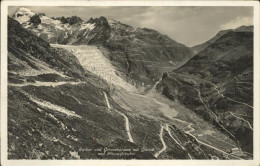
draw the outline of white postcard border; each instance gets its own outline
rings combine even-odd
[[[2,1],[1,4],[1,164],[5,166],[8,165],[17,165],[24,166],[31,165],[92,165],[99,166],[103,165],[112,166],[121,165],[147,165],[151,166],[168,165],[209,165],[213,166],[218,165],[251,166],[256,166],[260,164],[259,159],[260,154],[259,151],[260,146],[259,143],[259,122],[260,118],[259,111],[260,78],[260,69],[259,46],[259,3],[255,1]],[[228,160],[227,161],[221,160],[7,160],[7,88],[7,24],[8,6],[252,6],[254,9],[254,160]]]

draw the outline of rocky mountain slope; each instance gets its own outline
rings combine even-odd
[[[83,60],[62,48],[52,47],[45,41],[26,30],[16,21],[9,17],[8,22],[8,159],[15,159],[133,159],[154,159],[158,158],[169,159],[217,159],[240,158],[235,155],[226,153],[222,150],[200,141],[193,135],[194,129],[190,123],[178,119],[174,121],[168,118],[176,115],[173,107],[169,106],[152,97],[137,94],[123,89],[119,90],[113,89],[114,85],[100,75],[86,67]],[[227,141],[234,145],[230,139],[226,138]],[[195,114],[192,119],[198,119]],[[130,101],[136,103],[129,105]]]
[[[213,43],[190,59],[186,64],[173,72],[165,73],[160,86],[158,86],[163,94],[172,100],[181,102],[200,116],[216,125],[220,131],[227,133],[233,140],[237,140],[238,143],[245,152],[246,153],[253,153],[253,70],[253,33],[247,30],[243,32],[235,30],[227,32],[214,41]],[[245,29],[253,29],[249,27]]]
[[[14,15],[13,19],[8,17],[8,158],[13,159],[252,159],[252,80],[252,32],[229,32],[222,36],[204,50],[192,58],[194,52],[185,46],[154,30],[143,28],[134,28],[114,20],[108,20],[104,17],[92,19],[85,22],[77,16],[52,18],[48,17],[43,13],[36,14],[25,8],[20,8]]]
[[[194,53],[191,49],[154,30],[145,28],[138,28],[136,29],[130,26],[114,20],[108,20],[104,17],[97,18],[93,19],[93,18],[85,22],[75,16],[73,21],[69,22],[72,18],[66,18],[62,17],[58,18],[52,18],[48,17],[43,14],[36,14],[28,9],[21,8],[14,15],[14,19],[18,20],[22,25],[23,27],[44,40],[52,44],[81,45],[95,45],[100,47],[99,49],[113,62],[112,64],[119,70],[124,78],[133,84],[140,86],[144,84],[147,85],[151,85],[163,72],[171,70],[181,65],[189,59]],[[38,16],[40,20],[36,25],[31,18],[33,16]]]

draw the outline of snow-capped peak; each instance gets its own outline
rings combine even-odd
[[[93,30],[95,27],[95,22],[94,24],[88,23],[84,23],[82,24],[81,25],[81,26],[79,30],[90,29],[88,30]]]
[[[32,12],[31,9],[23,7],[19,8],[20,9],[16,12]]]
[[[108,22],[110,26],[117,23],[118,22],[113,19],[109,19]]]
[[[14,18],[21,24],[28,21],[34,14],[35,16],[35,13],[31,11],[31,9],[26,8],[22,7],[21,8],[20,7],[14,15]]]
[[[135,29],[133,27],[122,23],[113,19],[109,19],[108,22],[108,23],[111,28],[124,30],[127,31],[132,31]]]

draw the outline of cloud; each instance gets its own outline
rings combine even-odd
[[[253,18],[251,17],[238,17],[234,19],[222,25],[221,24],[221,29],[234,29],[239,27],[243,25],[253,25]]]

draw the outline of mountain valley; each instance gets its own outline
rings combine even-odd
[[[8,17],[8,159],[187,159],[191,160],[196,159],[226,160],[231,159],[253,159],[253,27],[244,27],[228,31],[199,46],[191,48],[177,42],[167,36],[149,28],[135,28],[114,20],[109,20],[102,16],[98,18],[92,18],[85,22],[77,16],[66,17],[48,17],[42,13],[37,14],[26,8],[19,8],[12,18]]]

